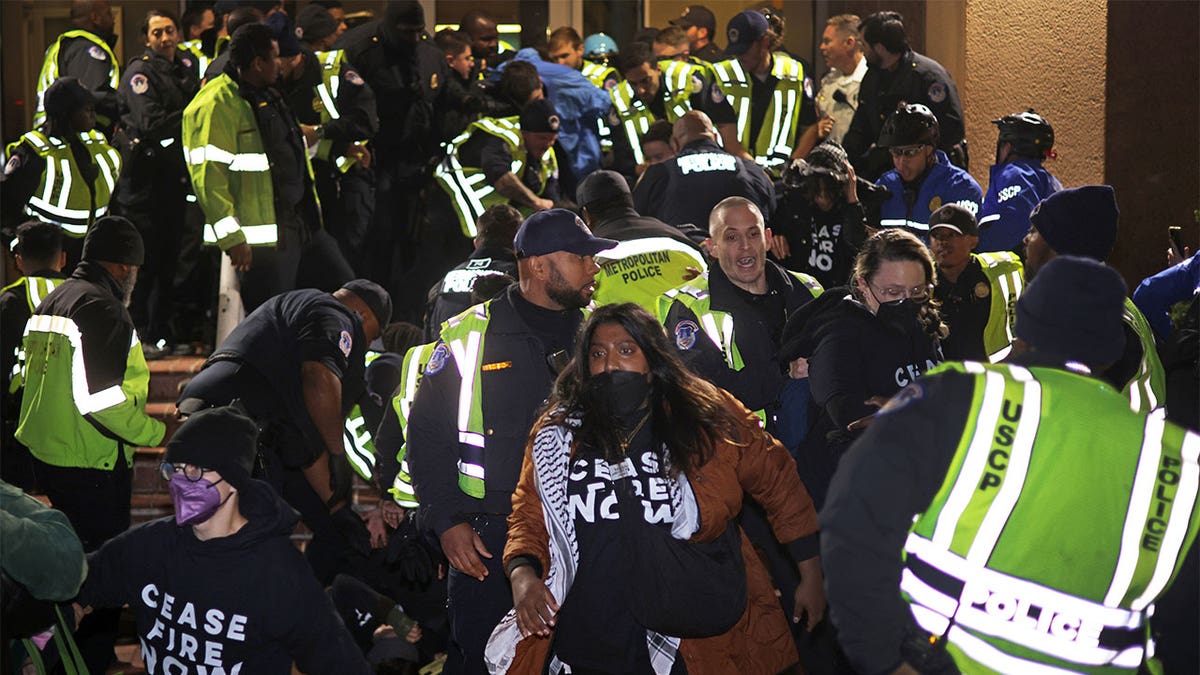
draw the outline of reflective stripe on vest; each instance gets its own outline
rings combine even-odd
[[[12,290],[19,286],[23,287],[23,294],[25,298],[31,315],[35,312],[42,300],[64,279],[26,276],[22,277],[12,284],[2,289],[4,291]],[[10,375],[9,393],[15,393],[23,386],[25,357],[23,340],[18,340],[16,345],[11,346],[15,359]]]
[[[198,39],[181,42],[178,46],[180,50],[184,51],[197,60],[197,74],[199,78],[203,78],[212,59],[203,52],[202,41]]]
[[[1165,402],[1165,372],[1158,355],[1153,333],[1147,321],[1130,299],[1125,298],[1123,320],[1137,335],[1142,348],[1142,353],[1137,372],[1124,389],[1129,399],[1131,408],[1135,411],[1146,412],[1159,408]]]
[[[1023,267],[1019,258],[1012,252],[992,252],[990,253],[972,254],[979,262],[991,289],[989,315],[983,334],[984,347],[990,362],[995,363],[1005,358],[1011,350],[1011,345],[1015,337],[1013,332],[1015,324],[1015,304],[1022,292],[1024,284]]]
[[[391,403],[407,440],[407,426],[412,404],[425,368],[437,343],[429,343],[415,346],[409,349],[403,360],[399,390]],[[397,458],[400,468],[389,491],[396,503],[404,508],[416,508],[419,504],[412,485],[411,474],[407,461],[407,441],[403,441],[398,451]]]
[[[59,224],[67,234],[78,237],[84,235],[91,221],[107,214],[109,202],[121,169],[121,159],[119,153],[109,145],[103,135],[93,130],[79,134],[79,139],[99,169],[99,179],[93,183],[95,210],[92,209],[93,195],[85,181],[68,142],[35,130],[24,134],[18,142],[9,146],[10,154],[18,143],[26,142],[45,163],[45,168],[38,186],[24,209],[25,214],[44,221]]]
[[[951,653],[1003,672],[1074,673],[1056,664],[1136,670],[1146,656],[1150,603],[1165,589],[1195,534],[1197,489],[1200,485],[1200,437],[1167,423],[1159,412],[1140,418],[1124,411],[1119,399],[1093,398],[1092,412],[1110,443],[1103,447],[1083,447],[1074,402],[1108,388],[1092,379],[1063,371],[969,363],[943,365],[931,374],[951,370],[975,376],[973,411],[943,485],[908,537],[901,588],[917,622],[934,635],[945,636]],[[1075,456],[1114,473],[1135,469],[1128,505],[1098,498],[1096,513],[1080,514],[1065,511],[1056,489],[1070,473],[1078,475],[1078,489],[1097,471],[1082,466]],[[1121,547],[1111,559],[1100,556],[1086,567],[1064,566],[1059,549],[1047,544],[1043,565],[1029,551],[1052,531],[1087,541],[1106,535]],[[1057,522],[1075,517],[1077,527]],[[1125,489],[1119,479],[1105,485]]]
[[[39,74],[36,89],[37,102],[33,122],[34,127],[41,127],[46,119],[44,104],[44,97],[46,89],[56,80],[60,77],[60,68],[58,58],[64,40],[82,38],[92,43],[95,47],[100,49],[108,56],[110,65],[109,84],[114,91],[118,89],[120,83],[118,62],[114,52],[105,42],[96,35],[87,30],[71,30],[60,35],[47,49],[45,53],[42,68]],[[102,120],[106,124],[116,120]]]
[[[475,498],[483,498],[485,494],[485,472],[484,453],[486,444],[482,416],[481,373],[483,345],[487,327],[490,318],[488,302],[473,307],[447,321],[440,336],[453,355],[461,378],[456,417],[460,454],[457,464],[459,473],[458,483],[463,492]]]
[[[326,52],[314,52],[322,67],[322,80],[315,88],[322,103],[321,124],[325,124],[332,120],[341,119],[336,103],[340,88],[340,71],[344,61],[344,50],[333,50]],[[318,144],[317,156],[332,162],[340,173],[346,173],[357,161],[345,155],[329,158],[329,153],[333,142],[323,138]],[[366,144],[365,139],[359,142]]]
[[[640,137],[645,134],[656,117],[642,101],[635,96],[632,86],[625,80],[610,90],[610,96],[627,137],[637,164],[642,164],[645,160],[640,144]],[[660,76],[660,90],[657,95],[663,97],[665,106],[667,121],[673,123],[691,109],[690,97],[692,75],[699,68],[687,62],[671,61],[661,61],[658,66],[663,70]]]
[[[82,344],[82,335],[76,323],[71,318],[47,315],[34,315],[28,321],[25,328],[25,334],[36,332],[56,334],[66,337],[72,346],[71,362],[72,396],[75,405],[80,415],[86,415],[104,410],[118,405],[126,401],[127,397],[120,383],[92,394],[89,388]],[[139,344],[137,332],[132,330],[130,349],[136,348]]]
[[[799,116],[804,90],[804,75],[803,65],[785,54],[776,52],[772,56],[771,74],[778,79],[757,138],[750,139],[752,106],[751,81],[738,59],[734,58],[712,64],[718,85],[736,113],[738,138],[743,147],[754,156],[755,162],[766,168],[775,167],[789,162],[793,149],[792,141],[799,125]]]
[[[368,429],[360,407],[357,403],[352,409],[345,422],[343,433],[345,455],[350,464],[357,474],[366,481],[371,482],[375,465],[374,446],[371,433]]]

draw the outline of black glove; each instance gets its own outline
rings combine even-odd
[[[353,478],[354,473],[347,458],[343,455],[336,455],[332,453],[327,454],[330,477],[330,487],[332,494],[326,505],[328,507],[342,501],[349,501],[351,495]]]
[[[364,556],[369,556],[371,551],[370,542],[370,536],[365,523],[350,506],[346,505],[330,514],[330,518],[335,528],[342,536],[349,547],[356,552]]]
[[[386,559],[390,566],[404,579],[419,586],[425,586],[431,581],[437,570],[433,555],[410,518],[406,518],[394,532],[390,535],[386,552]]]

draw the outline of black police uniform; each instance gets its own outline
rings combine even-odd
[[[751,144],[745,148],[752,156],[755,152],[754,146],[765,125],[770,124],[766,119],[767,110],[771,103],[779,80],[771,71],[774,66],[774,57],[765,77],[761,79],[750,73],[748,78],[751,85],[750,133]],[[803,94],[800,101],[800,113],[788,147],[795,148],[797,141],[806,129],[817,121],[816,107],[811,76],[812,70],[806,60],[788,54],[801,64],[804,80]],[[737,113],[721,91],[718,83],[714,81],[706,90],[710,93],[702,102],[702,108],[710,117],[715,125],[737,124]],[[783,110],[780,114],[790,114],[791,110]]]
[[[313,158],[312,163],[316,187],[327,231],[338,241],[341,252],[359,277],[366,273],[364,262],[368,254],[368,232],[374,211],[375,197],[373,172],[356,164],[343,174],[334,162],[353,143],[372,139],[378,131],[379,123],[373,90],[344,58],[338,76],[339,84],[335,101],[337,116],[322,125],[320,117],[325,105],[316,88],[323,82],[323,66],[314,52],[304,49],[302,53],[302,66],[296,80],[283,83],[282,89],[299,122],[304,125],[320,126],[322,139],[332,143],[328,158]]]
[[[110,62],[108,55],[91,41],[84,38],[72,38],[63,41],[58,54],[59,77],[76,77],[84,87],[91,92],[95,100],[96,129],[112,139],[113,130],[122,113],[122,103],[118,94],[111,86],[111,73],[118,65]],[[107,42],[112,46],[115,42],[115,36],[110,40],[96,34],[100,40]]]
[[[385,21],[376,20],[348,30],[335,42],[335,48],[345,49],[346,57],[375,93],[378,115],[383,122],[372,143],[376,201],[369,241],[372,249],[368,276],[381,282],[389,291],[396,304],[397,318],[419,319],[424,300],[424,291],[432,281],[415,286],[403,276],[422,256],[417,225],[425,212],[420,192],[428,186],[432,167],[441,154],[438,144],[439,127],[435,111],[444,90],[448,67],[441,51],[426,38],[411,47],[390,33]]]
[[[512,512],[511,499],[519,477],[528,435],[557,374],[553,364],[564,363],[573,349],[576,332],[584,317],[580,310],[554,311],[530,304],[515,286],[489,304],[490,320],[479,360],[486,367],[481,372],[482,420],[486,435],[486,494],[481,500],[467,495],[458,486],[459,435],[456,425],[460,379],[458,367],[452,355],[438,363],[431,359],[414,400],[408,424],[408,459],[415,490],[419,497],[422,527],[440,535],[458,523],[470,523],[494,557],[482,559],[489,572],[482,583],[451,568],[448,588],[450,619],[458,649],[451,649],[446,672],[487,673],[482,657],[483,648],[494,627],[512,606],[512,597],[501,560],[507,537],[507,515]]]
[[[709,63],[713,63],[726,59],[725,52],[714,43],[710,42],[691,55],[691,56]]]
[[[933,294],[934,298],[941,303],[940,313],[949,330],[948,336],[941,340],[942,350],[947,361],[971,361],[988,362],[988,354],[983,341],[984,331],[990,315],[992,286],[977,258],[972,257],[956,281],[951,281],[940,273]]]
[[[135,288],[130,310],[144,344],[151,344],[160,339],[174,340],[167,323],[172,318],[175,278],[184,231],[180,224],[184,217],[190,185],[181,137],[182,112],[199,88],[195,61],[181,52],[169,60],[148,48],[126,65],[118,92],[126,110],[121,119],[123,131],[122,147],[123,167],[115,197],[117,211],[136,225],[145,244],[146,256]]]
[[[775,208],[775,189],[762,168],[753,161],[730,154],[714,142],[706,139],[699,139],[683,147],[675,158],[647,167],[633,191],[634,205],[638,212],[677,226],[690,223],[707,232],[709,216],[714,206],[728,196],[741,196],[751,200],[759,207],[765,218],[769,219]]]
[[[13,238],[19,225],[30,217],[25,213],[25,207],[39,186],[47,166],[47,160],[39,156],[28,142],[20,142],[13,151],[4,166],[4,176],[0,184],[0,230],[7,239]],[[99,166],[76,134],[55,135],[50,133],[48,123],[40,129],[49,137],[57,139],[68,144],[80,173],[75,179],[82,179],[91,196],[90,203],[95,204],[95,184],[102,179]],[[67,254],[66,271],[70,272],[81,257],[84,237],[63,235],[63,246]]]
[[[428,306],[424,328],[425,339],[430,342],[437,340],[441,324],[446,320],[462,312],[472,305],[471,298],[472,285],[478,277],[496,274],[506,274],[516,279],[518,274],[516,257],[512,250],[499,248],[481,247],[475,250],[468,259],[448,272],[445,277],[430,289]]]
[[[608,123],[613,141],[611,169],[633,179],[636,175],[637,164],[629,136],[616,111],[613,107],[609,115]],[[647,108],[654,116],[655,120],[668,120],[667,111],[667,83],[665,73],[660,79],[659,92],[648,102],[644,102]],[[709,89],[710,84],[698,74],[692,83],[693,93],[688,96],[690,110],[701,110],[705,94]],[[664,71],[668,61],[663,61],[659,65]],[[708,73],[706,66],[702,72]]]
[[[785,237],[791,254],[780,262],[785,268],[809,274],[827,288],[846,284],[852,271],[854,260],[866,237],[867,214],[861,202],[849,204],[840,199],[831,211],[823,212],[812,205],[797,190],[786,190],[782,197],[780,207],[770,223],[774,237]]]
[[[270,166],[278,239],[276,248],[260,247],[255,249],[251,269],[242,273],[241,290],[243,303],[249,311],[278,294],[299,287],[313,287],[328,291],[335,290],[355,276],[334,241],[324,230],[311,176],[307,170],[306,145],[296,117],[280,92],[270,87],[259,89],[242,86],[238,92],[250,103]],[[238,82],[237,69],[230,64],[224,72]]]
[[[266,301],[240,323],[181,392],[179,406],[187,414],[204,407],[226,405],[238,399],[260,428],[260,460],[265,463],[265,477],[299,513],[314,535],[304,551],[319,578],[327,582],[338,568],[347,545],[343,524],[330,515],[301,472],[327,449],[304,401],[301,367],[304,362],[319,362],[340,379],[342,416],[346,416],[365,391],[364,358],[367,347],[360,316],[328,294],[311,288],[283,293]],[[334,496],[348,497],[350,478],[345,458],[330,455],[330,469],[342,481]]]
[[[888,71],[878,67],[869,67],[859,88],[859,106],[841,143],[859,175],[873,182],[893,166],[887,149],[873,147],[878,140],[883,124],[901,101],[911,104],[924,104],[933,112],[939,123],[940,140],[939,148],[945,151],[956,166],[967,168],[965,147],[957,147],[964,142],[964,122],[961,104],[955,84],[944,68],[936,61],[909,49],[900,59],[894,71]]]

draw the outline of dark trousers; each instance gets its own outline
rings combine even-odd
[[[420,325],[424,315],[429,289],[440,281],[448,271],[468,257],[473,249],[473,244],[462,232],[460,223],[447,195],[437,185],[431,185],[427,191],[427,205],[416,234],[415,250],[419,252],[418,258],[404,264],[404,271],[398,275],[394,275],[389,287],[399,320],[406,320]],[[395,269],[399,268],[401,258],[397,258]]]
[[[138,278],[133,293],[130,311],[143,343],[152,344],[161,339],[174,343],[177,337],[170,334],[168,323],[174,313],[175,281],[184,229],[182,225],[185,215],[186,199],[186,183],[156,186],[152,199],[135,204],[125,205],[120,209],[121,214],[135,224],[142,237],[145,251],[144,261],[138,272]]]
[[[366,277],[369,272],[369,256],[374,243],[368,239],[375,210],[375,179],[373,169],[366,169],[356,166],[344,174],[336,174],[336,168],[327,162],[313,161],[316,178],[316,187],[321,201],[326,229],[336,241],[343,256],[350,265],[356,277]]]
[[[293,228],[279,227],[279,243],[276,247],[254,247],[251,269],[240,275],[242,301],[247,314],[275,295],[298,288],[312,287],[331,292],[353,278],[353,271],[345,260],[332,237],[322,230],[301,234]]]
[[[481,558],[489,573],[482,582],[451,568],[447,587],[448,609],[451,631],[451,640],[443,673],[447,675],[488,675],[483,656],[487,641],[495,627],[513,606],[511,589],[503,569],[502,556],[507,540],[507,517],[502,515],[474,514],[468,521],[478,534],[487,550],[492,553],[492,559]]]
[[[82,542],[85,552],[94,552],[106,541],[127,530],[130,524],[131,479],[132,473],[121,456],[112,470],[105,470],[52,466],[34,458],[36,478],[54,507],[65,514]],[[113,648],[116,640],[120,608],[96,609],[81,621],[75,638],[89,670],[94,673],[103,673],[114,659]]]

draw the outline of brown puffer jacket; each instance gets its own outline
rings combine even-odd
[[[702,467],[687,474],[700,510],[701,527],[692,540],[711,541],[718,537],[742,509],[743,490],[763,506],[776,537],[785,544],[818,531],[817,513],[787,450],[761,428],[759,420],[732,396],[727,394],[726,406],[741,420],[746,445],[720,443],[713,458]],[[746,564],[748,601],[745,613],[729,632],[709,638],[681,640],[680,647],[689,675],[723,675],[736,672],[745,675],[773,675],[795,663],[798,659],[791,633],[767,571],[743,532],[742,551]],[[549,570],[549,545],[542,504],[536,488],[531,446],[527,445],[523,468],[514,496],[504,563],[519,555],[535,556],[544,570]],[[509,674],[537,674],[543,672],[551,640],[530,635],[519,643]]]

